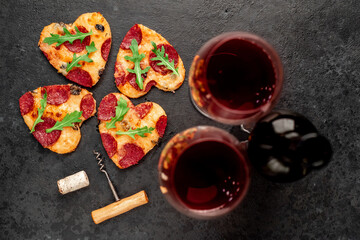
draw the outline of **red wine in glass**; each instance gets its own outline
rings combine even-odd
[[[252,34],[240,32],[232,32],[220,35],[212,39],[201,48],[195,57],[190,72],[189,82],[192,100],[196,108],[205,115],[217,121],[228,124],[245,124],[257,121],[262,116],[271,110],[279,95],[282,86],[283,78],[283,72],[281,62],[275,50],[264,40],[259,37]]]
[[[161,190],[172,205],[181,212],[192,217],[206,219],[216,217],[227,213],[234,209],[241,201],[246,193],[249,183],[249,172],[247,164],[239,148],[240,144],[237,139],[228,133],[215,127],[203,126],[199,126],[181,132],[171,139],[162,152],[159,163],[159,174]]]
[[[178,158],[172,179],[176,193],[181,201],[189,208],[203,210],[218,208],[229,204],[241,194],[245,179],[244,178],[245,174],[241,164],[238,160],[239,158],[238,153],[233,147],[225,143],[211,140],[201,140],[188,147]]]

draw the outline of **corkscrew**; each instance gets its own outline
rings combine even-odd
[[[145,191],[143,190],[126,198],[120,200],[113,185],[107,172],[105,169],[104,160],[99,152],[92,150],[98,162],[98,166],[100,167],[100,171],[106,175],[108,182],[115,199],[115,202],[108,205],[102,208],[92,211],[92,215],[93,221],[97,224],[114,217],[126,212],[132,209],[145,204],[148,203],[148,198]]]
[[[106,175],[108,182],[108,183],[110,187],[112,192],[115,199],[115,201],[119,201],[121,199],[118,196],[116,191],[114,187],[106,170],[105,171],[105,166],[103,162],[103,158],[102,158],[100,153],[94,150],[93,149],[93,153],[94,153],[97,160],[98,160],[98,164],[100,168],[101,173],[102,172]]]

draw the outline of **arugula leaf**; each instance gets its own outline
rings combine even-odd
[[[33,133],[35,131],[35,127],[38,123],[43,122],[45,121],[41,119],[41,118],[45,110],[47,103],[47,92],[45,88],[45,92],[42,99],[40,101],[40,106],[42,107],[38,108],[38,116],[34,123],[32,128],[30,132],[31,133]]]
[[[94,61],[90,58],[89,59],[89,54],[96,51],[95,43],[94,42],[90,42],[92,43],[88,46],[86,46],[87,54],[81,55],[77,57],[76,54],[77,53],[74,53],[72,62],[71,63],[67,65],[66,71],[68,72],[74,67],[80,67],[83,65],[79,64],[79,61],[92,62]]]
[[[160,66],[163,65],[168,69],[172,71],[175,75],[179,76],[178,69],[179,68],[175,68],[174,64],[175,60],[171,62],[169,60],[168,54],[165,53],[165,49],[163,45],[160,51],[157,48],[156,44],[152,41],[151,40],[151,44],[155,48],[151,50],[158,56],[151,59],[153,61],[160,61],[160,62],[156,64]]]
[[[140,63],[143,58],[145,58],[145,53],[139,54],[138,49],[138,44],[136,40],[134,39],[132,39],[130,48],[133,54],[133,56],[126,56],[124,57],[125,59],[133,62],[134,64],[134,69],[127,69],[127,71],[132,73],[136,74],[136,82],[140,89],[143,89],[143,82],[144,80],[141,75],[147,73],[150,68],[150,66],[146,67],[145,69],[141,69]]]
[[[85,33],[80,32],[77,26],[75,26],[76,34],[72,35],[64,26],[63,30],[65,34],[66,35],[61,36],[57,34],[52,34],[51,32],[51,37],[46,37],[43,42],[48,44],[50,45],[57,42],[57,45],[55,46],[59,46],[65,42],[68,41],[72,44],[73,44],[73,41],[79,39],[81,40],[81,43],[84,39],[84,38],[93,34],[92,30],[89,31],[91,32]]]
[[[107,129],[116,128],[116,127],[115,123],[118,121],[122,121],[124,117],[124,115],[128,112],[129,108],[127,106],[127,102],[123,98],[119,98],[121,99],[117,102],[116,110],[116,114],[115,117],[112,118],[111,121],[106,123],[106,127]]]
[[[148,128],[147,126],[144,127],[135,129],[131,129],[125,132],[121,131],[117,131],[116,134],[119,135],[127,135],[135,139],[135,135],[137,135],[141,137],[146,137],[145,134],[145,133],[149,133],[151,134],[154,129],[153,127]]]
[[[89,46],[86,46],[86,50],[88,53],[89,54],[96,51],[97,49],[95,46],[95,42],[94,44],[93,40]]]
[[[71,127],[75,126],[72,124],[76,122],[81,122],[81,120],[80,118],[82,114],[82,111],[75,111],[71,113],[66,115],[61,121],[57,121],[53,127],[48,129],[46,129],[46,133],[49,133],[55,130],[63,130],[63,127]]]
[[[78,63],[79,61],[92,62],[94,61],[92,59],[88,57],[88,54],[78,56],[77,58],[76,53],[74,53],[72,62],[71,63],[67,65],[66,71],[68,72],[74,67],[81,67],[82,65]]]

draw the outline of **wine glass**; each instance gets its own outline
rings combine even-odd
[[[186,130],[174,136],[166,145],[161,154],[158,167],[160,185],[160,189],[172,206],[182,213],[194,218],[207,219],[218,217],[231,211],[241,202],[245,195],[249,186],[250,179],[249,174],[249,167],[241,149],[242,145],[236,138],[227,132],[218,128],[209,126],[198,126]]]
[[[190,93],[193,104],[202,114],[216,121],[226,124],[237,125],[244,124],[251,128],[257,120],[263,116],[271,110],[279,96],[283,83],[283,69],[279,56],[270,44],[260,37],[250,33],[242,32],[228,32],[220,35],[210,40],[199,50],[194,58],[190,71],[189,77]]]

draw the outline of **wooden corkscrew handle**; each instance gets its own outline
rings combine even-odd
[[[95,224],[98,224],[109,219],[119,215],[135,208],[145,204],[148,203],[148,198],[145,191],[143,190],[139,192],[126,198],[120,200],[108,205],[102,208],[92,211],[92,217]]]

